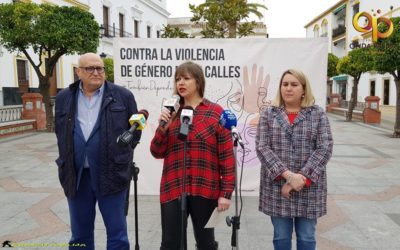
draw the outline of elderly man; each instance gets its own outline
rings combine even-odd
[[[57,95],[56,100],[55,113],[56,133],[59,152],[57,162],[60,182],[68,201],[72,234],[70,242],[70,249],[94,249],[94,234],[95,208],[97,202],[105,224],[107,235],[107,249],[129,249],[126,218],[124,214],[124,205],[131,178],[131,163],[133,156],[133,147],[120,148],[116,143],[117,137],[129,128],[129,119],[132,114],[137,113],[136,101],[132,93],[128,90],[105,80],[104,64],[100,57],[93,53],[86,53],[80,57],[77,72],[80,80],[72,84]],[[140,132],[135,132],[134,141],[138,141],[140,137]]]

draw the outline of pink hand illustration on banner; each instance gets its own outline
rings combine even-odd
[[[244,110],[248,113],[258,113],[265,106],[269,105],[270,101],[267,100],[268,88],[270,80],[270,75],[268,74],[264,75],[264,69],[262,65],[258,70],[256,64],[253,64],[251,75],[251,78],[249,78],[249,72],[247,66],[244,66],[243,75],[244,88],[243,93],[244,97]],[[258,74],[256,73],[259,69]]]

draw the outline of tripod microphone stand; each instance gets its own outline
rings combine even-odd
[[[138,176],[140,169],[137,167],[135,162],[132,162],[131,164],[132,178],[134,182],[134,204],[135,230],[135,250],[139,250],[140,249],[139,244],[139,236],[138,232],[139,228],[138,223],[138,209],[137,190],[137,186]],[[129,205],[130,187],[130,183],[127,192],[127,194],[125,204],[125,216],[127,216],[128,215]],[[134,144],[130,144],[132,148],[132,149],[140,142],[135,142]]]
[[[239,242],[238,235],[238,231],[240,228],[240,218],[238,200],[238,188],[239,188],[238,184],[237,163],[237,147],[239,143],[239,137],[235,136],[234,137],[234,156],[235,162],[234,166],[235,170],[235,215],[231,217],[227,216],[226,218],[226,222],[229,227],[233,226],[232,227],[231,243],[232,249],[239,249],[238,242]],[[243,144],[239,144],[242,148],[243,150]]]
[[[182,184],[181,205],[181,239],[180,250],[187,250],[187,232],[186,228],[187,224],[187,203],[186,182],[186,162],[187,142],[185,137],[184,144],[184,150],[183,169]]]

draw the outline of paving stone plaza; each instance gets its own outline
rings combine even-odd
[[[400,249],[400,140],[391,138],[394,123],[383,117],[383,123],[379,126],[366,125],[360,122],[345,122],[344,117],[329,114],[334,138],[334,153],[328,165],[328,215],[319,220],[317,245],[319,249]],[[68,208],[66,200],[59,185],[56,166],[54,161],[58,153],[54,134],[37,132],[0,139],[0,242],[9,240],[20,245],[13,249],[65,249],[70,236]],[[253,250],[260,249],[272,249],[272,226],[268,217],[258,211],[258,197],[243,197],[244,204],[239,233],[239,249]],[[161,237],[159,196],[138,196],[139,228],[139,249],[159,249]],[[216,236],[221,249],[231,249],[231,228],[222,223],[216,227]],[[97,249],[106,249],[106,238],[105,231],[100,213],[97,213],[96,224],[96,241]],[[128,217],[129,234],[132,250],[135,246],[133,191],[131,193],[130,213]],[[195,249],[192,229],[188,227],[188,249]],[[233,205],[230,210],[234,216]]]

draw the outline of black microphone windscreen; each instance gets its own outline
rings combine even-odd
[[[145,109],[141,109],[143,110],[138,111],[138,114],[143,114],[146,120],[147,120],[149,116],[149,112]]]

